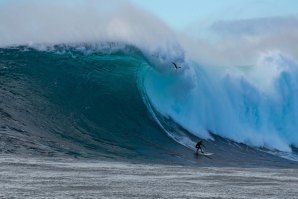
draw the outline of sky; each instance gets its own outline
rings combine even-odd
[[[199,25],[206,26],[211,24],[216,21],[221,20],[249,19],[254,18],[287,16],[294,15],[298,15],[298,0],[127,0],[157,16],[173,28],[178,29],[185,29],[192,25]],[[9,0],[0,0],[0,5],[5,2],[9,2]]]
[[[253,18],[272,17],[281,16],[298,15],[298,0],[149,0],[129,0],[133,3],[149,11],[159,17],[169,25],[174,28],[179,29],[183,29],[194,24],[203,24],[207,23],[210,24],[215,21],[222,20],[249,19]]]

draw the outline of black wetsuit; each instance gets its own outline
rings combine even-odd
[[[202,140],[198,142],[195,147],[197,148],[196,154],[197,153],[198,153],[199,148],[202,154],[203,153],[204,153],[202,149],[202,146],[205,147]]]
[[[172,63],[176,69],[182,68],[178,66],[177,67],[176,63],[172,62]]]

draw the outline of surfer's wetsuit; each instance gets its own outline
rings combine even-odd
[[[182,67],[177,66],[177,64],[173,62],[171,63],[174,65],[175,69],[178,69]]]
[[[201,140],[196,144],[195,148],[196,147],[197,149],[196,153],[198,153],[199,148],[202,154],[203,153],[204,153],[202,149],[202,146],[205,147],[202,140]]]

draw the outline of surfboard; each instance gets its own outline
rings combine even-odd
[[[203,152],[205,153],[199,152],[197,153],[196,154],[196,155],[209,156],[213,155],[213,153]]]

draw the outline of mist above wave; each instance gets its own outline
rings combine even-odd
[[[46,45],[84,43],[118,42],[136,46],[149,56],[155,58],[151,60],[160,65],[168,65],[173,61],[184,62],[184,53],[180,45],[176,40],[174,32],[164,23],[158,18],[144,10],[133,5],[126,1],[114,0],[109,2],[102,0],[97,1],[93,0],[87,1],[80,0],[48,1],[26,0],[16,1],[4,1],[0,8],[0,47],[16,46],[23,45],[33,46],[38,45]]]

